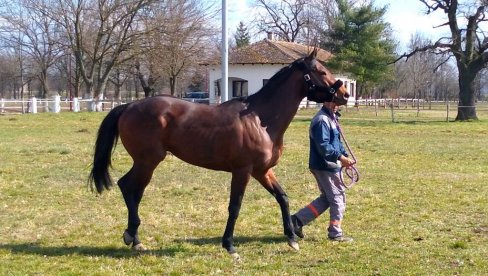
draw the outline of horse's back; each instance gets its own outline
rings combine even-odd
[[[245,130],[240,117],[240,112],[246,108],[242,101],[232,101],[216,106],[191,103],[177,98],[166,96],[159,96],[145,99],[130,104],[119,121],[119,129],[121,140],[129,153],[134,159],[150,162],[163,160],[167,150],[188,163],[212,169],[230,171],[232,167],[240,164],[235,163],[241,159],[242,164],[252,162],[244,159],[252,157],[241,157],[246,140]]]

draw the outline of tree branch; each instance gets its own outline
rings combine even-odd
[[[453,55],[448,55],[448,57],[443,61],[434,67],[433,72],[436,72],[438,68],[439,68],[446,63],[447,63],[452,56]]]
[[[410,53],[405,53],[399,57],[394,61],[388,64],[393,64],[400,60],[404,58],[406,58],[406,60],[407,62],[409,58],[419,52],[425,52],[429,50],[435,50],[441,48],[448,48],[450,49],[445,51],[453,51],[452,49],[452,45],[450,44],[440,42],[440,41],[442,38],[435,43],[431,45],[427,45],[423,47],[418,47]]]
[[[436,11],[437,9],[441,9],[445,11],[447,13],[449,2],[450,1],[442,0],[438,0],[432,1],[430,2],[435,2],[431,4],[427,3],[429,1],[425,0],[420,0],[428,9],[426,13],[427,14],[429,14]]]

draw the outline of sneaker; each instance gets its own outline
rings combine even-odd
[[[295,235],[299,236],[298,237],[303,239],[304,237],[304,235],[302,231],[302,226],[300,222],[296,216],[294,215],[292,215],[291,218],[294,230]]]
[[[353,240],[353,238],[344,236],[340,236],[336,237],[329,237],[329,240],[337,242],[352,242]]]

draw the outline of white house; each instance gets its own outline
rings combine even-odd
[[[297,59],[308,55],[312,51],[312,47],[291,42],[279,41],[269,39],[268,38],[248,46],[239,48],[229,52],[228,64],[228,83],[229,99],[236,97],[247,96],[255,93],[276,73],[283,67],[288,65]],[[212,104],[220,103],[221,88],[220,90],[222,73],[221,70],[220,61],[216,61],[207,63],[208,87],[210,102]],[[341,79],[351,95],[349,99],[348,105],[354,105],[356,96],[356,81],[346,76],[334,74],[337,79]],[[330,53],[320,48],[316,59],[322,62],[326,61],[331,57]],[[300,106],[308,106],[306,97]],[[309,102],[313,105],[315,102]]]

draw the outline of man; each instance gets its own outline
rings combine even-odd
[[[341,225],[346,206],[346,201],[345,188],[340,179],[340,171],[341,167],[348,167],[353,165],[354,161],[350,159],[340,139],[340,134],[336,116],[338,106],[333,102],[324,102],[322,107],[312,120],[309,128],[310,139],[309,169],[316,179],[320,193],[320,196],[292,216],[292,220],[296,235],[303,239],[302,227],[306,225],[318,217],[329,208],[330,218],[328,230],[328,238],[333,241],[346,242],[352,241],[352,238],[344,236]]]

